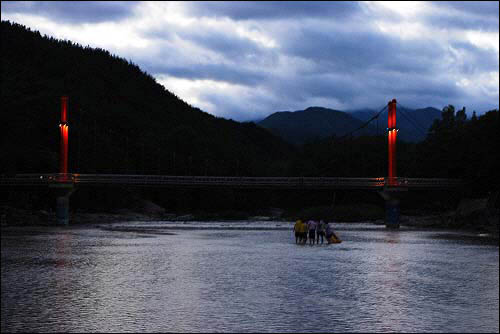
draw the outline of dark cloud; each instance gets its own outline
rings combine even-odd
[[[395,73],[391,71],[374,71],[370,74],[364,72],[336,74],[317,74],[306,77],[297,77],[287,81],[282,81],[280,85],[274,82],[270,84],[275,91],[288,97],[297,104],[304,102],[312,98],[321,98],[335,100],[344,105],[355,105],[355,107],[363,107],[370,106],[378,100],[384,101],[397,96],[412,96],[412,102],[418,98],[452,100],[460,95],[460,89],[456,86],[454,81],[450,80],[444,76],[433,76],[399,73]]]
[[[344,31],[326,32],[315,27],[302,27],[287,39],[283,47],[286,53],[308,59],[321,64],[317,71],[326,72],[324,71],[335,72],[339,71],[349,73],[379,69],[401,73],[412,73],[433,72],[436,58],[443,55],[443,47],[434,42],[427,41],[402,42],[397,36],[393,37],[373,31]]]
[[[480,17],[468,17],[452,15],[442,16],[444,15],[431,15],[424,19],[428,24],[438,28],[446,28],[448,29],[453,28],[464,29],[468,29],[472,30],[479,29],[487,31],[498,31],[499,25],[498,17],[495,21],[495,19]]]
[[[450,52],[450,56],[453,60],[452,66],[459,72],[465,75],[475,75],[482,72],[498,71],[499,67],[498,56],[498,52],[490,49],[481,49],[469,42],[459,41],[461,42],[454,42],[450,43],[451,47],[458,51],[458,55]]]
[[[267,75],[262,67],[263,63],[277,63],[277,52],[263,47],[253,41],[230,32],[211,29],[177,30],[173,33],[171,29],[163,27],[162,31],[156,29],[143,32],[143,36],[156,38],[160,51],[154,59],[162,59],[162,62],[154,61],[142,62],[148,72],[155,74],[164,74],[186,79],[208,79],[249,86],[259,85]],[[188,51],[178,50],[173,49],[177,38],[218,55],[223,62],[212,62],[208,63],[204,60],[196,61]]]
[[[164,65],[150,64],[145,66],[145,69],[149,72],[155,75],[162,74],[179,78],[190,79],[194,80],[199,79],[207,79],[249,86],[253,86],[257,85],[263,81],[266,75],[261,70],[254,71],[233,65],[223,64],[194,64]]]
[[[438,13],[431,13],[423,19],[425,22],[433,26],[441,28],[448,28],[471,29],[475,30],[479,29],[487,31],[498,32],[499,28],[499,1],[469,1],[459,2],[439,1],[432,4],[445,10]]]
[[[286,81],[282,81],[278,89],[279,82],[273,82],[273,86],[284,96],[287,96],[298,103],[306,102],[308,100],[316,98],[330,99],[334,99],[342,103],[346,103],[351,100],[360,92],[356,91],[361,88],[357,78],[349,75],[341,74],[316,73],[308,76],[297,76]]]
[[[213,32],[202,31],[196,30],[198,31],[180,32],[179,35],[182,39],[188,40],[198,45],[223,55],[229,59],[236,60],[244,60],[245,57],[249,55],[261,55],[266,51],[256,43],[246,38],[240,37],[233,34],[213,31]]]
[[[499,11],[499,1],[434,1],[433,4],[440,7],[453,9],[466,14],[475,14],[479,16],[492,18],[496,18],[498,23]]]
[[[137,3],[124,1],[45,1],[2,1],[2,13],[17,13],[37,15],[47,17],[57,22],[78,23],[92,23],[108,21],[117,21],[132,15],[133,10]]]
[[[147,30],[142,33],[145,38],[154,38],[162,42],[173,42],[177,38],[190,42],[195,45],[206,49],[221,55],[226,58],[238,61],[245,60],[246,57],[253,56],[257,56],[261,59],[269,56],[269,51],[264,48],[257,43],[244,37],[239,36],[232,31],[223,31],[212,28],[194,29],[177,29],[171,26],[164,27],[160,30],[156,29]]]
[[[353,14],[359,11],[359,3],[350,1],[335,2],[325,1],[293,1],[289,2],[279,1],[237,1],[233,2],[223,1],[205,1],[201,2],[187,3],[190,13],[198,16],[221,17],[228,17],[235,20],[264,19],[277,19],[281,18],[286,19],[290,18],[311,17],[327,17],[331,19],[346,19]]]

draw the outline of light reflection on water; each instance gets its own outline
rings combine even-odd
[[[499,332],[499,260],[498,246],[465,241],[459,238],[434,238],[436,232],[404,230],[390,231],[381,226],[365,224],[335,226],[344,243],[330,246],[296,246],[288,224],[267,222],[250,224],[240,223],[200,224],[207,229],[194,229],[195,224],[136,223],[121,225],[127,231],[90,228],[53,229],[48,233],[32,234],[2,233],[2,331],[57,332],[105,331],[122,332],[148,331],[193,332],[221,331],[296,332],[364,332],[421,332],[425,331],[466,332]]]

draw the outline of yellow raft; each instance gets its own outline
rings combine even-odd
[[[335,243],[335,244],[337,243],[341,243],[342,241],[335,233],[331,233],[333,234],[327,239],[328,243],[328,244]]]

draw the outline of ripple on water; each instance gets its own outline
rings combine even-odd
[[[217,229],[179,229],[169,226],[167,235],[159,222],[149,224],[123,226],[123,230],[103,229],[59,230],[53,234],[2,235],[2,332],[143,332],[147,331],[192,332],[346,332],[422,332],[426,331],[463,332],[498,332],[499,291],[498,282],[498,246],[471,242],[458,238],[435,237],[435,232],[405,230],[400,233],[369,225],[343,226],[338,231],[344,242],[338,245],[296,245],[291,231],[271,223],[275,229],[261,230],[263,223],[231,223],[231,229],[219,222]]]

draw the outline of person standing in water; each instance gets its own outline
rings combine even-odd
[[[302,238],[302,222],[299,218],[299,220],[297,220],[295,224],[293,229],[295,233],[295,236],[296,244],[300,242]]]
[[[307,226],[308,224],[309,236],[309,243],[310,245],[314,245],[316,237],[316,231],[317,223],[313,220],[309,220]]]
[[[306,223],[302,221],[301,222],[301,240],[302,244],[306,244],[307,240],[308,227]]]
[[[319,239],[321,235],[321,244],[323,244],[323,240],[325,236],[325,232],[326,226],[323,220],[320,220],[320,221],[317,228],[317,236],[316,243],[319,244]]]

